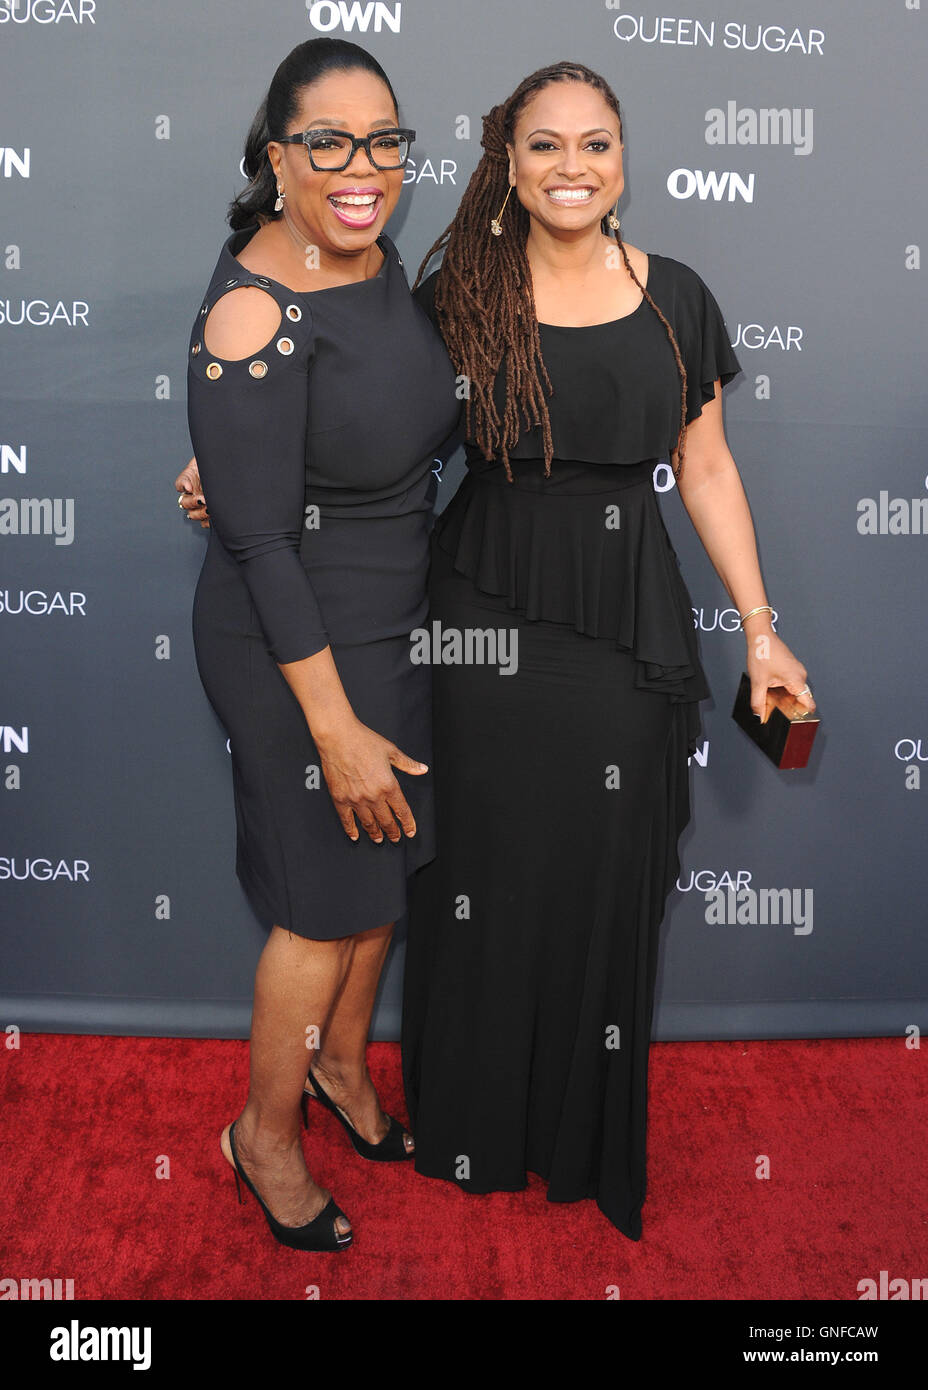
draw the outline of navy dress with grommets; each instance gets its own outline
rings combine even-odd
[[[248,271],[235,259],[257,228],[234,233],[225,243],[192,331],[188,360],[188,422],[211,521],[208,546],[196,590],[193,623],[197,666],[209,700],[229,736],[237,832],[236,872],[256,915],[268,931],[275,924],[307,939],[334,939],[393,921],[406,911],[406,877],[434,856],[433,776],[395,773],[418,824],[415,837],[374,844],[364,832],[350,842],[334,809],[303,711],[278,666],[312,656],[329,646],[348,699],[358,719],[431,768],[430,671],[411,661],[410,631],[424,622],[435,453],[458,424],[454,373],[436,329],[410,295],[402,262],[388,237],[377,238],[385,261],[372,279],[302,293]],[[222,295],[251,285],[274,297],[281,310],[280,326],[264,348],[240,361],[211,356],[202,335],[209,312]]]

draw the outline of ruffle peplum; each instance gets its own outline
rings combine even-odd
[[[576,631],[592,637],[608,637],[637,659],[637,688],[665,692],[674,703],[687,702],[689,751],[693,752],[700,735],[699,701],[711,695],[698,651],[691,601],[653,489],[654,459],[631,465],[553,464],[551,477],[544,479],[542,460],[512,460],[514,481],[510,484],[502,473],[469,473],[436,525],[435,541],[452,559],[455,568],[484,592],[505,598],[510,608],[533,620],[568,624]]]

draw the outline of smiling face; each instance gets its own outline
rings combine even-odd
[[[268,155],[278,183],[285,192],[285,206],[299,233],[325,253],[340,255],[364,252],[376,239],[397,205],[403,182],[404,169],[378,170],[360,147],[346,169],[339,171],[314,171],[305,144],[283,145],[271,140],[268,145]],[[284,134],[293,134],[319,127],[336,128],[359,136],[397,125],[397,115],[389,90],[378,77],[362,70],[333,72],[301,90],[299,108]]]
[[[519,200],[535,221],[557,236],[586,232],[608,214],[624,188],[621,135],[618,116],[599,92],[583,81],[559,81],[550,83],[525,103],[515,122],[512,143],[507,145],[510,161],[510,179]]]

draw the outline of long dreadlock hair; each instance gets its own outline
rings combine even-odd
[[[502,237],[492,236],[489,227],[509,189],[507,143],[512,143],[515,122],[529,98],[553,82],[584,82],[599,92],[618,118],[621,140],[622,120],[618,99],[605,79],[580,63],[560,62],[537,70],[521,82],[509,98],[484,117],[481,144],[484,152],[470,180],[453,221],[430,248],[421,265],[413,288],[417,287],[430,260],[439,251],[445,251],[435,287],[435,312],[452,362],[469,383],[466,405],[467,435],[476,441],[486,459],[501,456],[509,482],[513,480],[508,455],[523,429],[541,426],[546,476],[550,475],[553,445],[547,399],[553,389],[542,357],[531,275],[526,250],[530,216],[517,199],[511,200]],[[687,372],[671,325],[633,270],[618,228],[613,233],[629,274],[666,329],[680,377],[680,428],[674,453],[677,458],[676,479],[682,471],[686,430]],[[506,362],[504,407],[501,419],[492,391],[502,361]]]

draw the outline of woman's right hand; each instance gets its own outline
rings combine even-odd
[[[403,832],[410,838],[416,833],[416,823],[392,768],[412,775],[422,775],[428,771],[428,766],[410,758],[387,739],[378,734],[352,715],[339,729],[315,740],[322,764],[322,769],[335,809],[349,838],[355,841],[359,839],[355,816],[374,843],[382,843],[385,834],[395,844]]]
[[[204,495],[195,457],[194,456],[175,481],[175,488],[180,495],[179,504],[190,519],[200,521],[202,527],[208,528],[210,524]]]

